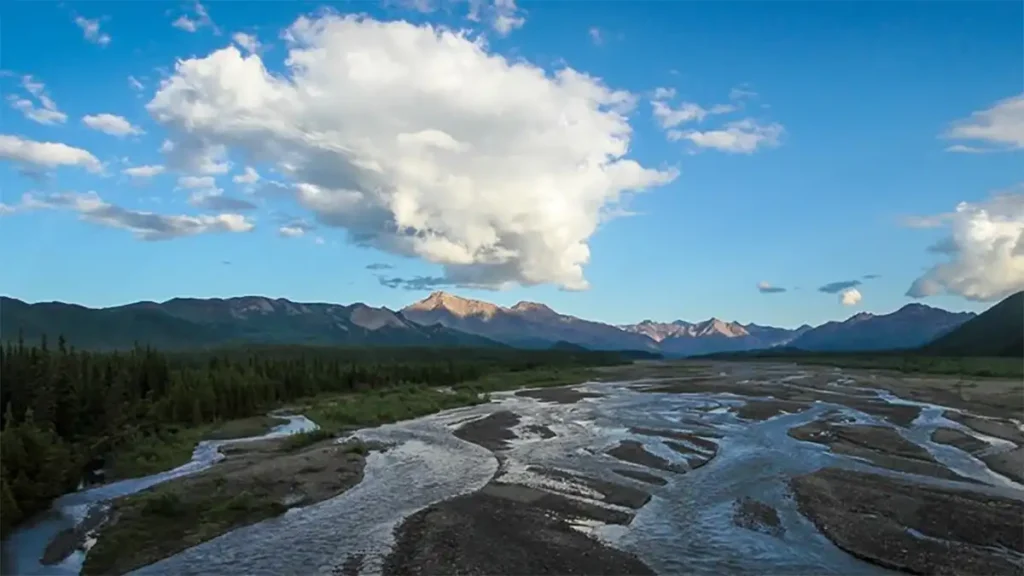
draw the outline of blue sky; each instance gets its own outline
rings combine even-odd
[[[63,300],[96,307],[179,296],[218,297],[257,294],[303,301],[362,302],[398,308],[437,289],[508,305],[520,300],[541,301],[564,313],[610,322],[717,318],[786,326],[840,319],[860,311],[886,313],[915,300],[955,310],[980,310],[1024,285],[1024,57],[1020,2],[597,2],[423,1],[382,3],[222,2],[203,4],[157,2],[9,3],[4,12],[0,179],[4,293],[30,301]]]

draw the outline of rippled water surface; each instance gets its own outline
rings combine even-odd
[[[300,574],[337,573],[349,554],[364,555],[363,575],[378,573],[393,542],[393,531],[403,518],[431,504],[477,490],[491,480],[551,487],[552,480],[530,473],[528,466],[553,467],[640,488],[654,495],[627,527],[580,522],[580,527],[612,545],[636,553],[657,572],[667,574],[875,574],[887,571],[855,559],[834,546],[798,513],[787,489],[788,478],[826,466],[866,467],[865,463],[829,453],[826,447],[789,438],[787,429],[810,422],[828,410],[838,409],[864,423],[887,424],[868,415],[838,405],[816,402],[809,410],[752,423],[738,420],[728,409],[745,401],[729,394],[676,394],[640,392],[638,383],[591,383],[581,387],[604,395],[571,404],[547,403],[506,393],[493,395],[494,402],[358,432],[360,438],[392,443],[390,450],[369,455],[363,482],[339,496],[224,535],[142,569],[136,574]],[[633,434],[631,427],[680,429],[720,434],[718,455],[705,466],[681,475],[639,467],[612,458],[603,452],[625,439],[642,442],[649,451],[673,462],[686,463],[682,455],[666,448],[659,438]],[[903,434],[956,471],[992,486],[987,490],[1024,498],[1024,487],[988,470],[981,462],[963,452],[930,442],[930,432],[939,426],[959,428],[995,444],[999,441],[981,436],[941,417],[942,408],[924,404],[922,414]],[[137,480],[121,489],[117,484],[66,496],[55,505],[62,513],[52,526],[22,530],[12,542],[21,566],[40,555],[49,535],[70,524],[80,505],[131,492],[182,473],[182,468],[154,478]],[[451,435],[459,424],[505,409],[522,416],[500,466],[492,452]],[[745,495],[776,507],[786,532],[777,537],[741,528],[733,522],[734,502]],[[650,486],[613,474],[612,468],[629,468],[659,475],[669,481],[665,486]],[[194,466],[207,467],[217,458],[213,443],[197,448]],[[546,426],[557,436],[545,440],[530,430],[535,425]],[[73,573],[77,567],[70,561],[58,569],[32,573]],[[601,499],[579,486],[578,497]],[[897,397],[881,395],[886,401],[901,402]]]
[[[289,421],[274,428],[268,433],[259,437],[227,440],[203,441],[198,444],[193,453],[191,461],[169,471],[145,477],[124,480],[67,494],[56,500],[50,510],[30,520],[9,536],[3,543],[3,573],[21,576],[63,576],[80,574],[84,554],[77,552],[60,564],[46,566],[39,563],[48,543],[60,532],[73,527],[84,519],[91,506],[101,505],[115,498],[132,494],[161,483],[207,469],[222,458],[219,447],[234,443],[286,436],[298,432],[316,429],[316,424],[303,416],[281,415]]]

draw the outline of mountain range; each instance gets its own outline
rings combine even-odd
[[[137,342],[170,349],[206,347],[237,343],[385,346],[469,346],[539,348],[575,346],[596,350],[636,350],[679,357],[714,353],[785,347],[816,351],[843,351],[918,348],[977,316],[972,313],[957,313],[913,303],[887,315],[856,314],[844,321],[791,329],[723,321],[715,318],[693,323],[680,320],[664,323],[647,320],[634,324],[617,326],[562,314],[543,304],[525,301],[506,307],[436,291],[424,299],[396,311],[361,304],[296,303],[288,300],[251,296],[222,299],[177,298],[160,303],[146,301],[116,307],[97,309],[57,302],[29,304],[13,298],[0,297],[0,339],[13,340],[20,334],[27,340],[62,334],[69,343],[81,347],[103,349],[129,348]]]

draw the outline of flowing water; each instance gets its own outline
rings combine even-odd
[[[266,434],[256,437],[226,440],[202,441],[197,445],[189,462],[172,470],[144,477],[123,480],[66,494],[53,502],[51,509],[26,522],[10,535],[2,544],[3,573],[21,576],[66,576],[79,574],[85,554],[77,551],[64,561],[55,565],[42,565],[40,560],[47,545],[57,534],[82,522],[92,507],[103,506],[113,499],[135,493],[158,484],[207,469],[223,458],[218,448],[229,444],[280,437],[317,428],[316,424],[301,415],[279,415],[288,421],[276,427]]]
[[[831,454],[824,446],[795,440],[787,435],[788,429],[810,422],[830,410],[838,410],[862,423],[889,425],[871,416],[836,404],[817,402],[808,410],[751,423],[737,419],[728,409],[745,401],[730,394],[679,394],[642,392],[642,382],[590,383],[579,388],[603,394],[572,404],[547,403],[506,393],[493,395],[490,403],[357,432],[359,438],[393,444],[389,450],[368,456],[364,481],[340,496],[231,532],[136,571],[135,575],[240,574],[336,574],[349,555],[363,555],[362,574],[377,574],[393,543],[393,530],[405,517],[429,505],[477,490],[492,480],[566,490],[599,502],[600,495],[532,473],[528,466],[552,467],[640,488],[654,495],[628,526],[608,526],[581,521],[578,528],[616,547],[634,552],[658,573],[716,574],[887,574],[885,569],[859,561],[834,546],[798,513],[787,488],[788,478],[826,466],[867,467],[862,461]],[[23,528],[8,544],[22,566],[38,567],[37,560],[48,539],[82,512],[81,506],[130,493],[172,477],[211,465],[218,458],[215,443],[199,446],[193,463],[165,474],[68,495],[54,505],[64,523]],[[685,465],[685,457],[664,447],[659,438],[630,433],[632,427],[686,430],[720,435],[718,455],[706,465],[684,474],[663,473],[613,459],[603,452],[626,439],[637,441],[662,458]],[[983,463],[966,453],[930,442],[930,432],[939,426],[958,428],[999,448],[999,442],[941,417],[942,408],[924,403],[921,416],[901,435],[929,450],[941,463],[986,485],[975,488],[1024,500],[1024,487],[988,470]],[[501,410],[511,410],[522,417],[500,467],[493,452],[455,437],[451,432],[461,424]],[[774,536],[741,528],[733,522],[734,502],[745,495],[777,508],[785,533]],[[663,486],[649,486],[612,473],[612,468],[630,468],[660,475],[669,482]],[[23,573],[73,573],[81,558],[54,569]],[[546,440],[531,431],[539,424],[557,435]],[[883,392],[877,395],[887,402],[905,402]],[[926,482],[949,485],[956,482],[914,477]]]

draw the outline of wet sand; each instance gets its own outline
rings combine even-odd
[[[472,494],[455,498],[417,512],[403,522],[397,531],[394,550],[385,561],[383,574],[387,576],[454,574],[480,576],[511,575],[644,575],[655,573],[634,555],[606,546],[575,530],[568,520],[574,502],[563,497],[524,487],[507,485],[504,489],[487,488]]]
[[[973,482],[974,480],[961,476],[940,463],[925,449],[902,437],[893,429],[883,426],[844,424],[834,413],[823,418],[789,430],[788,435],[798,440],[827,445],[833,452],[866,460],[879,467],[892,470],[947,479]]]
[[[507,441],[518,438],[511,428],[520,422],[520,417],[515,413],[508,411],[500,411],[478,420],[472,421],[462,425],[453,433],[456,437],[479,445],[492,451],[499,451],[507,447]]]
[[[992,470],[1018,483],[1024,484],[1024,447],[1019,447],[1003,452],[985,455],[980,459]]]
[[[799,402],[783,400],[752,400],[733,410],[738,417],[747,420],[762,421],[783,414],[800,412],[809,408],[809,404],[805,402]]]
[[[957,429],[941,427],[935,430],[931,436],[931,440],[937,443],[949,445],[974,455],[988,449],[990,445],[986,442]]]
[[[100,507],[94,507],[88,513],[83,521],[76,526],[62,531],[47,545],[41,560],[43,565],[52,565],[61,562],[77,550],[85,550],[85,543],[90,534],[99,529],[108,519],[108,511]]]
[[[671,463],[667,460],[648,451],[641,442],[630,440],[624,440],[614,447],[608,450],[606,453],[620,460],[649,468],[652,468],[669,472],[680,473],[686,472],[686,467]]]
[[[1020,574],[1023,568],[1020,554],[1024,552],[1024,508],[1021,501],[982,495],[972,491],[938,488],[881,475],[827,467],[814,473],[794,478],[791,485],[800,510],[836,545],[859,558],[893,569],[918,574]]]
[[[580,518],[608,524],[629,524],[633,514],[592,504],[546,490],[493,480],[480,490],[430,506],[405,519],[395,530],[395,546],[384,562],[383,575],[451,574],[488,576],[525,574],[538,575],[601,574],[614,575],[655,573],[635,556],[600,543],[577,530],[572,521]],[[531,466],[528,471],[541,476],[583,486],[600,494],[603,503],[637,510],[650,500],[650,494],[638,489],[547,467]],[[507,441],[517,437],[511,429],[521,418],[510,411],[501,411],[479,420],[463,424],[454,432],[457,437],[497,452],[507,447]]]
[[[628,469],[614,468],[611,471],[619,475],[652,485],[663,486],[668,482],[660,476],[640,471]]]
[[[785,533],[785,529],[782,525],[777,511],[774,507],[749,497],[742,497],[735,502],[733,520],[737,525],[755,531],[779,537]]]
[[[1020,444],[1024,444],[1024,433],[1019,426],[1005,419],[999,418],[985,418],[954,411],[944,411],[943,416],[948,419],[959,423],[983,434]],[[1024,414],[1018,412],[1015,417],[1019,420],[1024,419]]]

